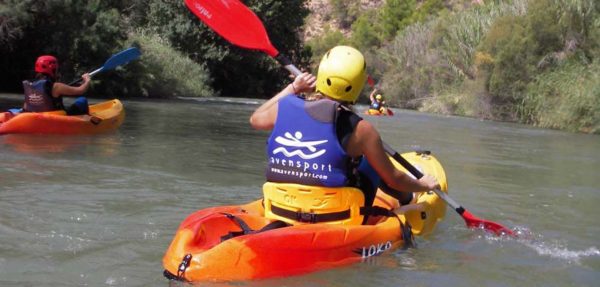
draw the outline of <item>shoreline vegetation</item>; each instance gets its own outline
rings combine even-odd
[[[355,46],[366,54],[371,75],[391,106],[439,114],[464,116],[490,120],[517,122],[540,127],[595,134],[600,134],[600,5],[594,0],[348,0],[250,0],[244,1],[263,21],[274,44],[298,65],[314,71],[322,54],[334,45],[345,44]],[[159,98],[225,96],[268,98],[289,81],[286,71],[260,52],[247,51],[232,46],[201,23],[185,8],[183,1],[141,0],[108,1],[60,0],[53,1],[7,0],[0,3],[0,92],[21,93],[21,80],[32,77],[32,67],[36,57],[42,54],[53,54],[59,58],[63,81],[67,82],[96,67],[113,53],[129,46],[138,46],[143,52],[141,59],[116,70],[94,78],[91,94],[123,98]],[[367,86],[362,97],[365,102],[371,89]]]

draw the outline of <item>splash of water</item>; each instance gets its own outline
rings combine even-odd
[[[586,250],[574,251],[569,250],[559,245],[553,246],[549,246],[543,243],[536,245],[529,245],[533,248],[541,255],[546,255],[552,257],[569,260],[570,261],[579,262],[580,259],[584,257],[599,256],[600,252],[596,247],[591,247]]]
[[[574,263],[579,264],[582,259],[595,256],[600,256],[600,251],[597,247],[593,246],[583,250],[569,250],[566,246],[566,244],[557,241],[549,242],[545,241],[542,235],[537,235],[527,228],[525,227],[516,227],[513,231],[517,236],[516,241],[536,251],[541,256],[547,256],[568,261]],[[504,236],[500,237],[487,233],[485,236],[487,240],[496,241],[500,241],[511,240],[511,237]]]

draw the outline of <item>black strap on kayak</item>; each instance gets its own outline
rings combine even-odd
[[[271,206],[273,213],[288,218],[297,220],[301,222],[308,222],[313,223],[342,220],[350,217],[350,210],[340,212],[321,214],[294,212],[273,206]],[[403,249],[406,249],[416,247],[416,245],[410,224],[404,224],[398,215],[391,210],[378,206],[371,206],[369,207],[361,207],[360,214],[366,216],[371,215],[375,216],[396,217],[399,222],[402,236],[404,242]],[[290,225],[282,221],[274,221],[266,225],[259,230],[254,230],[249,227],[247,223],[237,216],[227,213],[221,213],[236,223],[243,230],[239,231],[231,231],[227,234],[221,237],[221,241],[223,241],[239,236],[258,233],[274,229],[290,226]],[[307,221],[301,221],[297,219],[300,218]]]
[[[274,214],[293,220],[300,222],[309,223],[315,223],[335,221],[342,220],[350,218],[350,210],[347,210],[338,212],[319,214],[308,212],[298,212],[292,211],[278,207],[274,205],[271,205],[271,210]]]
[[[361,208],[361,214],[365,215],[369,215],[391,217],[396,217],[399,221],[402,237],[404,242],[403,246],[403,250],[414,247],[416,247],[416,243],[414,240],[414,236],[412,232],[412,228],[409,223],[404,224],[398,215],[391,210],[382,207],[376,206],[369,207],[365,207]]]
[[[396,214],[391,210],[378,206],[370,206],[368,207],[361,207],[360,213],[361,215],[370,216],[382,216],[389,217],[396,216]]]
[[[229,213],[221,213],[234,222],[243,230],[239,231],[230,231],[228,234],[221,237],[221,241],[224,241],[229,239],[235,237],[252,233],[254,233],[254,230],[249,227],[248,224],[238,217],[235,216]]]
[[[272,212],[277,215],[300,222],[309,223],[317,223],[324,222],[337,221],[344,220],[350,218],[350,210],[346,210],[338,212],[318,214],[307,212],[298,212],[292,211],[285,209],[272,205],[271,208]],[[389,217],[397,215],[393,211],[377,206],[372,206],[368,207],[360,207],[360,214],[364,216],[382,216]]]
[[[407,222],[407,224],[403,224],[399,217],[397,218],[400,222],[401,229],[402,233],[403,243],[404,243],[402,249],[405,250],[409,248],[416,248],[416,242],[414,239],[414,234],[412,233],[412,229],[411,225]]]
[[[182,279],[178,278],[176,278],[178,277],[167,270],[165,269],[163,272],[163,276],[169,280],[172,280],[183,281]]]
[[[288,224],[282,221],[275,221],[271,222],[263,227],[259,230],[254,230],[249,227],[247,223],[240,218],[234,215],[227,213],[221,213],[234,222],[243,230],[239,231],[231,231],[227,234],[221,237],[221,241],[223,241],[239,236],[258,233],[270,230],[289,226]]]
[[[291,226],[285,222],[278,220],[275,221],[271,222],[259,230],[258,229],[257,233],[275,229],[279,228]]]

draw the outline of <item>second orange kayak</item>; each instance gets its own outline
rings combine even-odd
[[[89,106],[89,115],[85,115],[67,116],[64,111],[57,111],[37,113],[21,113],[14,115],[8,112],[0,113],[0,134],[14,134],[18,133],[25,134],[94,134],[107,132],[115,130],[123,123],[125,115],[124,109],[122,103],[117,99],[103,102]]]
[[[382,108],[381,110],[371,109],[366,110],[365,113],[366,115],[385,116],[393,116],[393,112],[391,109],[387,108]]]

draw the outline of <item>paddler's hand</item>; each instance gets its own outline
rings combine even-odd
[[[424,190],[422,191],[428,191],[436,189],[440,189],[440,185],[438,181],[434,176],[430,175],[424,175],[420,180],[419,178],[419,182],[422,186]]]
[[[89,73],[86,73],[82,75],[83,82],[84,84],[89,82],[91,79],[91,75],[90,77]]]
[[[304,72],[296,77],[291,85],[295,94],[314,92],[316,84],[316,77],[310,73]]]

